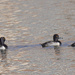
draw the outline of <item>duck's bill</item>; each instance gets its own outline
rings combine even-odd
[[[63,37],[59,37],[59,39],[63,39]]]

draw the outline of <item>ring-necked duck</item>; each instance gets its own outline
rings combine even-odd
[[[42,44],[41,45],[42,47],[55,46],[60,46],[61,44],[61,42],[57,39],[61,39],[58,34],[54,34],[53,39],[53,41],[49,41]]]
[[[74,43],[69,46],[75,47],[75,41]]]
[[[5,43],[4,45],[5,40],[5,37],[1,37],[0,40],[0,50],[4,50],[8,48],[8,47]]]

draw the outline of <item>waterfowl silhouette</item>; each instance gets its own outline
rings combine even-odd
[[[1,37],[0,40],[0,50],[4,50],[8,48],[9,47],[5,44],[4,43],[6,39],[4,38],[6,37]]]
[[[75,47],[75,41],[74,43],[69,46]]]
[[[41,44],[42,47],[55,46],[60,46],[62,44],[61,41],[57,40],[60,39],[61,39],[58,34],[54,34],[53,37],[53,41],[48,41],[44,43]]]

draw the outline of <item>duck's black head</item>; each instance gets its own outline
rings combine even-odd
[[[54,42],[57,42],[59,38],[60,40],[61,36],[60,38],[58,34],[54,34],[53,39]]]
[[[0,46],[2,46],[3,45],[5,41],[5,37],[1,37],[0,40]]]

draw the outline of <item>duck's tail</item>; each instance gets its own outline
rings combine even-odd
[[[42,47],[43,49],[45,46],[45,44],[40,44]]]

